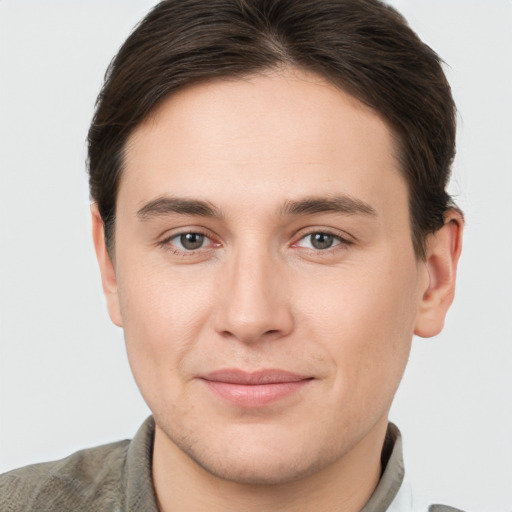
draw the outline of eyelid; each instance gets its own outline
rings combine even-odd
[[[181,228],[165,232],[165,234],[160,237],[157,243],[158,246],[165,248],[176,254],[191,255],[197,252],[207,250],[213,247],[218,247],[221,245],[211,233],[203,228],[194,226],[186,226]],[[207,245],[194,250],[183,249],[171,243],[172,240],[187,234],[197,234],[203,236],[211,242]]]
[[[356,242],[355,238],[346,232],[338,230],[331,228],[321,227],[309,227],[305,229],[299,231],[294,237],[294,241],[291,245],[296,247],[298,243],[305,238],[312,235],[321,233],[335,237],[339,242],[339,243],[331,247],[332,248],[341,245],[349,246]],[[317,251],[326,252],[330,249],[326,249]]]
[[[197,226],[185,226],[167,231],[158,238],[157,245],[167,249],[176,254],[191,255],[201,251],[206,251],[213,248],[221,247],[222,243],[207,229]],[[293,238],[294,241],[290,244],[290,247],[298,247],[299,242],[312,235],[322,233],[333,237],[339,242],[326,249],[304,248],[303,249],[321,253],[327,253],[342,247],[347,247],[356,242],[356,238],[344,231],[332,228],[327,228],[324,226],[313,227],[304,228],[298,231]],[[207,245],[194,250],[181,249],[180,247],[170,243],[170,241],[188,233],[198,234],[203,236],[210,241]]]

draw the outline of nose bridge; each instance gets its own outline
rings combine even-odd
[[[253,342],[263,338],[284,336],[289,333],[293,326],[293,320],[286,295],[285,277],[279,260],[268,248],[255,243],[237,248],[226,263],[225,281],[221,292],[224,296],[219,298],[219,308],[217,316],[217,330],[225,335],[230,335],[244,342]]]

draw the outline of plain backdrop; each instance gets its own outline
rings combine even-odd
[[[127,0],[0,0],[0,472],[29,463],[59,458],[81,448],[130,437],[149,413],[133,382],[125,355],[121,331],[110,324],[105,308],[90,236],[89,204],[85,166],[85,137],[105,68],[131,29],[154,2]],[[417,492],[472,512],[512,512],[512,0],[397,0],[393,3],[403,12],[419,35],[443,57],[459,110],[458,150],[451,189],[467,218],[464,253],[460,264],[457,296],[442,335],[430,340],[415,339],[410,363],[390,416],[400,427],[404,436],[406,468]]]

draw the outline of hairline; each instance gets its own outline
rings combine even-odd
[[[390,132],[393,149],[392,156],[397,165],[397,170],[405,181],[407,187],[410,234],[417,260],[426,260],[425,248],[427,233],[420,233],[420,229],[415,229],[414,209],[412,204],[413,198],[410,181],[407,176],[406,167],[404,160],[404,137],[388,118],[379,110],[367,102],[362,94],[344,82],[343,76],[335,80],[328,73],[311,66],[295,63],[292,58],[285,57],[285,61],[278,61],[266,66],[255,66],[252,70],[242,73],[227,73],[219,75],[212,74],[194,78],[183,84],[159,98],[147,113],[124,135],[124,143],[119,152],[119,164],[117,186],[115,193],[115,205],[113,214],[109,220],[109,225],[105,230],[105,242],[109,253],[112,259],[115,251],[115,228],[117,213],[118,195],[126,164],[126,160],[132,138],[137,129],[145,123],[155,122],[163,104],[184,90],[201,85],[219,82],[244,81],[259,76],[265,76],[274,72],[282,72],[286,69],[305,72],[318,77],[327,84],[332,86],[352,99],[357,106],[369,110],[383,121]],[[107,240],[107,230],[109,235]]]

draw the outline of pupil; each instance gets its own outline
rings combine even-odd
[[[311,240],[312,246],[316,249],[326,249],[332,246],[334,237],[332,235],[324,233],[316,233],[312,235]]]
[[[188,233],[180,236],[180,241],[182,245],[185,249],[192,250],[198,249],[202,246],[204,239],[204,235],[197,233]]]

